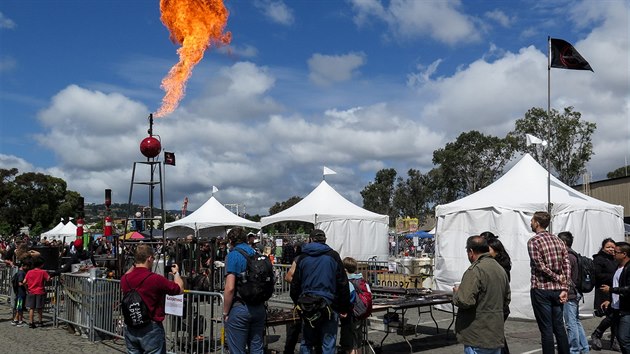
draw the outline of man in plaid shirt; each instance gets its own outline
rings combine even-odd
[[[541,335],[543,354],[554,354],[554,334],[557,344],[559,354],[569,354],[568,340],[563,319],[563,305],[568,299],[569,282],[571,278],[568,251],[563,241],[546,230],[550,223],[550,215],[546,212],[535,212],[531,220],[531,230],[537,234],[528,241],[528,250],[530,258],[531,276],[531,300],[534,313]]]

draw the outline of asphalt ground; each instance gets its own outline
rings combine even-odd
[[[74,331],[70,332],[64,326],[56,327],[52,326],[52,316],[48,313],[44,314],[45,327],[31,329],[27,327],[18,327],[11,325],[11,308],[3,298],[0,302],[0,353],[45,353],[68,354],[80,353],[101,354],[116,354],[125,352],[124,340],[102,340],[95,342],[90,342],[85,336],[75,335]],[[385,336],[384,331],[368,330],[368,338],[374,345],[376,353],[417,353],[421,352],[441,354],[463,353],[463,346],[457,343],[452,329],[447,335],[446,330],[451,320],[451,314],[443,311],[434,311],[434,316],[441,331],[437,335],[435,325],[428,314],[423,313],[419,319],[416,309],[412,309],[406,312],[409,325],[418,323],[417,334],[412,328],[407,338],[412,347],[412,352],[402,336],[395,333],[390,333],[380,346],[381,341]],[[506,323],[506,337],[509,344],[511,353],[540,353],[540,336],[536,323],[532,321],[522,321],[509,319]],[[285,326],[281,325],[269,328],[267,337],[269,350],[282,352],[284,346]],[[590,318],[581,320],[588,337],[599,323],[600,318]],[[604,335],[603,344],[606,349],[609,344],[609,331]],[[606,354],[615,352],[604,349],[598,353]]]

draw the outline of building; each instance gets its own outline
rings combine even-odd
[[[630,176],[626,176],[593,182],[588,182],[578,185],[572,187],[584,194],[612,204],[624,206],[624,223],[630,224]]]

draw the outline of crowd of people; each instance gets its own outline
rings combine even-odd
[[[535,212],[531,220],[531,230],[536,234],[527,241],[531,272],[530,298],[535,318],[539,329],[543,354],[562,353],[588,353],[591,349],[602,350],[601,339],[605,329],[612,328],[611,349],[630,354],[630,245],[626,242],[616,242],[609,238],[603,240],[601,252],[594,256],[596,285],[595,314],[604,318],[591,337],[592,342],[590,346],[579,317],[578,305],[583,295],[579,287],[578,254],[572,250],[573,236],[569,231],[560,232],[557,236],[547,231],[551,218],[547,212]],[[455,327],[459,342],[463,344],[465,354],[510,353],[504,334],[504,322],[508,317],[511,297],[509,282],[511,265],[509,256],[497,237],[488,231],[478,236],[468,237],[466,248],[471,265],[463,275],[461,283],[454,286],[453,304],[459,308]]]
[[[225,277],[223,311],[226,343],[231,353],[263,353],[266,310],[264,303],[250,303],[242,295],[243,278],[251,255],[264,255],[278,263],[292,264],[284,280],[291,284],[290,296],[300,315],[300,320],[288,328],[284,353],[294,353],[301,332],[300,353],[336,353],[338,344],[348,353],[359,353],[362,345],[361,322],[352,311],[359,292],[356,280],[363,280],[357,269],[357,261],[348,257],[342,260],[338,253],[326,244],[326,234],[321,230],[312,230],[306,243],[263,246],[256,234],[248,234],[241,228],[232,228],[226,237],[200,243],[191,235],[180,241],[170,241],[163,245],[138,244],[133,251],[133,265],[121,279],[123,294],[136,289],[146,301],[153,323],[150,328],[125,330],[125,338],[129,352],[145,352],[151,348],[164,353],[164,300],[165,296],[184,293],[184,284],[180,272],[201,272],[215,268],[219,262],[225,267]],[[609,348],[630,354],[630,244],[607,238],[602,241],[600,251],[594,256],[595,314],[603,319],[592,334],[590,344],[580,320],[578,306],[583,296],[578,287],[578,255],[572,248],[574,236],[566,230],[556,236],[547,231],[551,216],[546,212],[535,212],[531,220],[531,230],[536,234],[527,241],[531,269],[530,298],[540,337],[543,354],[560,353],[587,353],[592,349],[599,350],[603,347],[602,336],[609,328],[612,335]],[[453,289],[453,303],[458,309],[455,327],[458,341],[464,346],[464,353],[510,353],[504,330],[511,299],[510,282],[512,265],[510,257],[498,236],[488,231],[468,238],[465,246],[470,265]],[[15,280],[14,325],[25,326],[24,309],[29,308],[28,326],[35,328],[42,323],[43,289],[50,276],[40,268],[43,264],[41,256],[33,247],[38,244],[27,238],[21,237],[8,242],[0,242],[0,254],[5,265],[19,267]],[[64,246],[47,244],[58,248],[61,256],[74,261],[89,258],[90,252],[108,252],[105,242],[93,242],[88,253],[80,240]],[[164,253],[172,279],[150,272],[159,253]],[[39,315],[39,322],[35,322],[36,311]]]

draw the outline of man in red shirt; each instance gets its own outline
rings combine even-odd
[[[41,327],[43,324],[43,309],[46,297],[45,282],[51,278],[48,273],[40,268],[45,263],[41,257],[36,257],[33,264],[35,268],[27,272],[23,284],[26,285],[28,293],[26,299],[26,305],[29,309],[29,328],[36,328],[34,321],[34,310],[37,309],[39,318],[39,322],[37,324]]]
[[[170,281],[161,275],[151,272],[154,261],[154,252],[151,246],[146,244],[139,244],[136,249],[134,257],[134,266],[121,279],[121,288],[124,295],[132,289],[137,291],[151,314],[152,322],[143,327],[137,328],[125,327],[125,340],[128,353],[166,353],[165,331],[162,322],[165,317],[165,301],[166,295],[178,295],[184,293],[184,284],[179,272],[178,264],[172,264],[172,272],[175,281]]]

